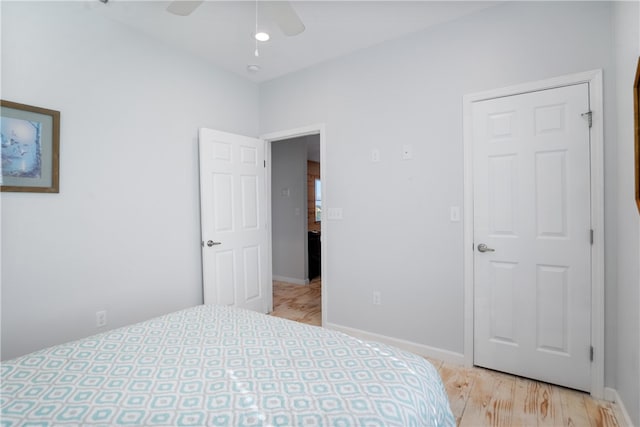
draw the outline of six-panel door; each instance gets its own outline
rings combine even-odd
[[[476,102],[473,106],[474,192],[474,364],[489,368],[582,390],[590,390],[591,260],[590,237],[590,150],[589,125],[583,114],[589,111],[588,84],[581,84]],[[495,251],[478,252],[480,243]]]
[[[199,129],[200,159],[201,215],[204,300],[206,304],[232,305],[267,313],[269,299],[268,292],[267,243],[264,152],[264,142],[258,139],[207,129]]]

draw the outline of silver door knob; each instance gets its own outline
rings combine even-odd
[[[223,243],[219,242],[215,242],[211,240],[208,240],[206,244],[207,244],[208,247],[213,247],[215,245],[220,245]]]
[[[483,243],[481,244],[479,244],[477,248],[479,252],[494,252],[495,250],[495,249],[487,247],[487,245]]]

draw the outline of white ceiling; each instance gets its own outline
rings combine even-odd
[[[254,57],[255,42],[252,37],[255,24],[255,1],[206,1],[187,17],[173,15],[165,11],[169,1],[145,1],[111,0],[105,5],[96,0],[88,0],[93,11],[182,49],[191,52],[220,67],[256,82],[264,81],[395,38],[432,26],[493,5],[499,2],[472,1],[291,1],[293,7],[306,26],[306,30],[298,36],[286,37],[268,18],[263,8],[258,7],[259,27],[269,30],[272,39],[259,45],[260,57]],[[247,64],[260,64],[261,71],[254,73],[247,72]]]

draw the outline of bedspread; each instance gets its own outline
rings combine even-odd
[[[1,426],[50,425],[228,426],[451,426],[455,424],[441,380],[435,368],[423,358],[383,344],[362,341],[342,333],[230,307],[203,305],[173,313],[144,322],[32,353],[1,364]]]

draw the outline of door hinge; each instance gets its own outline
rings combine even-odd
[[[592,346],[590,346],[590,361],[593,362],[594,358],[594,347]]]
[[[589,112],[582,113],[581,116],[587,120],[589,128],[592,128],[593,120],[593,112],[591,111],[587,111]]]
[[[594,243],[594,230],[592,229],[590,229],[590,244],[593,245]]]
[[[266,168],[266,160],[262,161],[264,162],[264,168]]]

